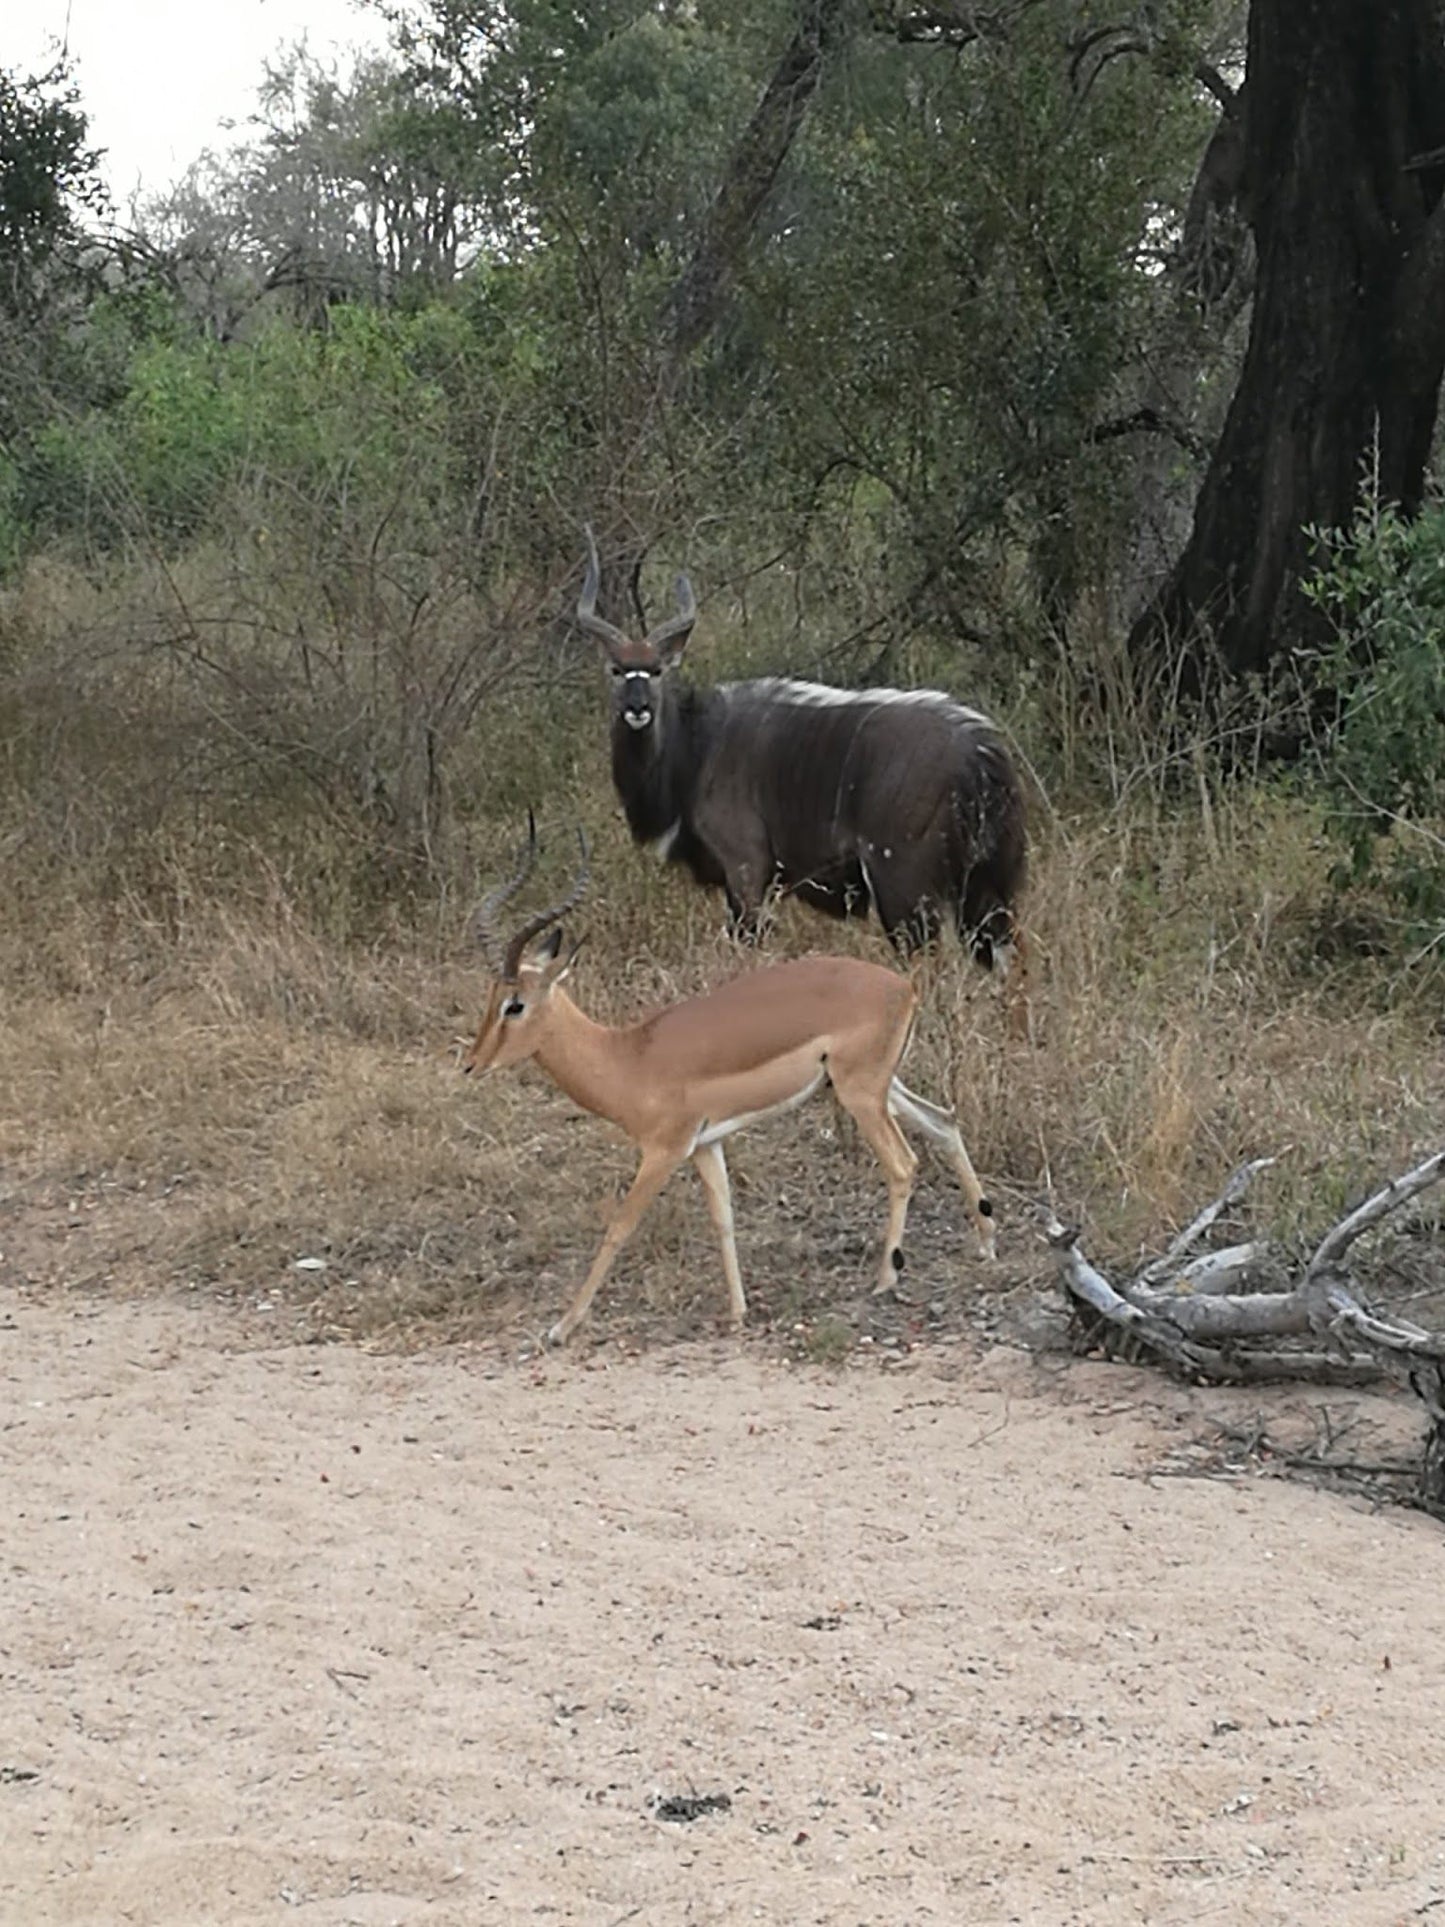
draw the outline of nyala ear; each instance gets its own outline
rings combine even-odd
[[[681,662],[689,642],[692,631],[692,626],[690,622],[680,633],[669,637],[664,637],[660,643],[657,652],[660,669],[665,672],[675,670]]]

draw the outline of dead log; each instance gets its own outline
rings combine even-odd
[[[1226,1210],[1241,1200],[1256,1174],[1276,1161],[1265,1157],[1238,1167],[1217,1198],[1197,1215],[1162,1253],[1117,1287],[1079,1248],[1079,1235],[1050,1214],[1045,1228],[1070,1310],[1074,1346],[1137,1362],[1151,1362],[1192,1380],[1235,1384],[1282,1378],[1357,1385],[1389,1377],[1407,1386],[1426,1406],[1427,1428],[1417,1503],[1445,1518],[1445,1336],[1369,1307],[1344,1260],[1358,1238],[1445,1176],[1445,1148],[1386,1184],[1326,1231],[1294,1284],[1285,1289],[1246,1289],[1289,1273],[1282,1254],[1258,1241],[1200,1254],[1197,1248]],[[1308,1338],[1308,1348],[1258,1342]]]

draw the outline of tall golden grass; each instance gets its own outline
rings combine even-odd
[[[321,935],[260,863],[253,888],[155,919],[138,899],[102,907],[53,883],[42,930],[10,927],[4,948],[8,1041],[0,1076],[0,1148],[13,1192],[45,1197],[101,1184],[117,1239],[87,1259],[94,1275],[311,1300],[313,1320],[335,1330],[486,1330],[547,1320],[601,1235],[600,1204],[627,1180],[631,1154],[529,1071],[469,1085],[456,1077],[454,1043],[474,1023],[483,984],[458,901],[388,928],[368,947]],[[1428,995],[1383,997],[1373,971],[1313,964],[1324,871],[1306,811],[1250,790],[1218,812],[1211,838],[1188,812],[1144,828],[1115,816],[1044,825],[1028,910],[1038,959],[1035,1046],[1008,1041],[990,983],[953,949],[933,967],[909,1075],[957,1104],[965,1136],[999,1201],[1006,1279],[1040,1268],[1031,1204],[1045,1195],[1087,1222],[1095,1248],[1125,1252],[1160,1241],[1243,1157],[1294,1147],[1260,1197],[1266,1222],[1287,1236],[1428,1146],[1445,1118],[1445,1059]],[[765,1317],[853,1302],[871,1277],[884,1200],[873,1163],[827,1104],[739,1139],[732,1150],[745,1272]],[[574,924],[588,938],[575,977],[579,999],[614,1020],[747,968],[720,934],[720,907],[678,875],[645,868],[602,793],[583,799],[594,826],[599,889]],[[722,1301],[710,1229],[689,1181],[679,1181],[649,1219],[599,1308],[707,1318]],[[925,1290],[986,1290],[945,1173],[926,1167],[917,1212],[926,1251],[910,1275]],[[833,926],[784,905],[768,948],[885,954],[876,929]],[[560,823],[548,840],[553,857],[571,855]]]

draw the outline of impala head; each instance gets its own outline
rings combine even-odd
[[[662,701],[662,678],[679,663],[696,620],[697,609],[688,577],[680,573],[675,584],[678,612],[638,641],[597,615],[595,609],[600,580],[600,565],[590,526],[587,531],[588,566],[576,613],[578,625],[600,641],[608,662],[613,690],[613,719],[634,733],[650,731],[657,721]]]
[[[519,1063],[535,1053],[544,1036],[553,990],[569,972],[580,946],[573,946],[564,956],[560,920],[582,900],[589,879],[589,853],[585,833],[578,829],[581,865],[567,893],[558,901],[524,921],[508,938],[502,938],[496,922],[502,910],[525,884],[535,864],[537,841],[533,814],[528,812],[528,835],[513,876],[486,895],[474,918],[474,933],[493,975],[487,1003],[475,1041],[460,1063],[464,1074]]]

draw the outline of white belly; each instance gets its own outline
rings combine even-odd
[[[703,1125],[689,1148],[689,1155],[699,1147],[715,1143],[740,1129],[767,1118],[786,1114],[806,1102],[818,1089],[826,1075],[825,1068],[820,1066],[812,1080],[796,1093],[776,1104],[714,1122],[710,1121]]]

